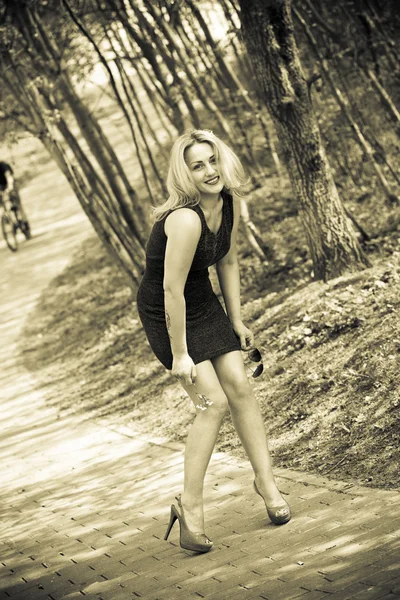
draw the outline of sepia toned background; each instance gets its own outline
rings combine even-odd
[[[399,385],[400,339],[399,150],[400,122],[399,51],[400,13],[396,2],[368,0],[329,2],[292,1],[52,0],[0,1],[0,33],[0,160],[11,163],[33,234],[29,242],[18,232],[19,249],[13,253],[0,238],[2,439],[0,597],[23,598],[236,598],[399,598]],[[253,384],[261,405],[282,490],[289,495],[295,517],[285,528],[265,527],[265,517],[251,490],[249,469],[229,417],[224,422],[210,475],[207,505],[216,546],[209,557],[190,557],[178,547],[177,538],[162,542],[170,502],[180,487],[181,448],[194,414],[186,396],[150,352],[136,312],[135,294],[144,266],[144,250],[151,223],[151,208],[167,199],[165,180],[169,150],[178,133],[196,126],[212,130],[236,150],[250,178],[243,209],[239,242],[243,313],[263,355],[264,375]]]

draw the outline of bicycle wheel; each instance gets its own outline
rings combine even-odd
[[[14,212],[18,227],[28,241],[32,236],[30,225],[27,216],[23,207],[22,206],[18,195],[18,204],[14,204],[12,209]]]
[[[26,220],[22,220],[19,222],[19,226],[21,231],[24,235],[26,239],[27,240],[31,239],[32,235],[29,222]]]
[[[16,230],[15,225],[12,219],[8,213],[4,213],[1,218],[1,227],[4,238],[9,249],[14,252],[18,250],[18,243],[16,237]]]

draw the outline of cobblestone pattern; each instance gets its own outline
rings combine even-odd
[[[110,423],[79,422],[76,418],[56,419],[54,411],[45,408],[37,397],[26,402],[30,384],[28,375],[26,381],[20,381],[19,399],[9,400],[7,424],[1,435],[0,452],[2,479],[0,502],[2,518],[0,552],[0,599],[68,600],[79,599],[125,600],[129,598],[160,600],[211,598],[217,600],[253,599],[278,600],[331,598],[337,600],[356,599],[400,598],[400,509],[398,492],[368,489],[288,470],[277,470],[279,485],[292,506],[293,518],[289,524],[277,528],[269,522],[261,499],[252,492],[251,468],[221,453],[214,455],[206,482],[207,532],[216,545],[208,555],[195,555],[179,548],[179,527],[177,523],[167,543],[163,539],[168,520],[169,504],[182,485],[182,450],[180,446],[155,444],[139,436],[115,429]]]

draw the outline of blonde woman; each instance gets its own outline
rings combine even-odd
[[[278,490],[274,479],[262,415],[247,378],[241,351],[253,348],[254,336],[241,320],[239,271],[237,259],[236,242],[239,221],[240,199],[247,179],[237,157],[227,145],[209,130],[195,130],[179,136],[172,148],[167,184],[170,196],[166,202],[154,211],[155,221],[146,249],[146,268],[137,296],[138,311],[152,350],[159,360],[178,379],[196,407],[196,416],[189,432],[185,449],[183,493],[171,507],[171,516],[165,539],[167,539],[175,520],[179,521],[181,547],[197,552],[208,552],[212,547],[212,541],[204,534],[203,487],[206,472],[224,415],[229,407],[234,425],[249,458],[255,474],[254,488],[264,499],[270,519],[277,525],[290,520],[290,509]],[[211,286],[208,268],[215,263],[226,310],[221,305]]]

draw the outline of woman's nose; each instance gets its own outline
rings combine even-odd
[[[211,174],[211,175],[215,173],[215,166],[210,163],[208,163],[207,166],[207,175],[210,174]]]

